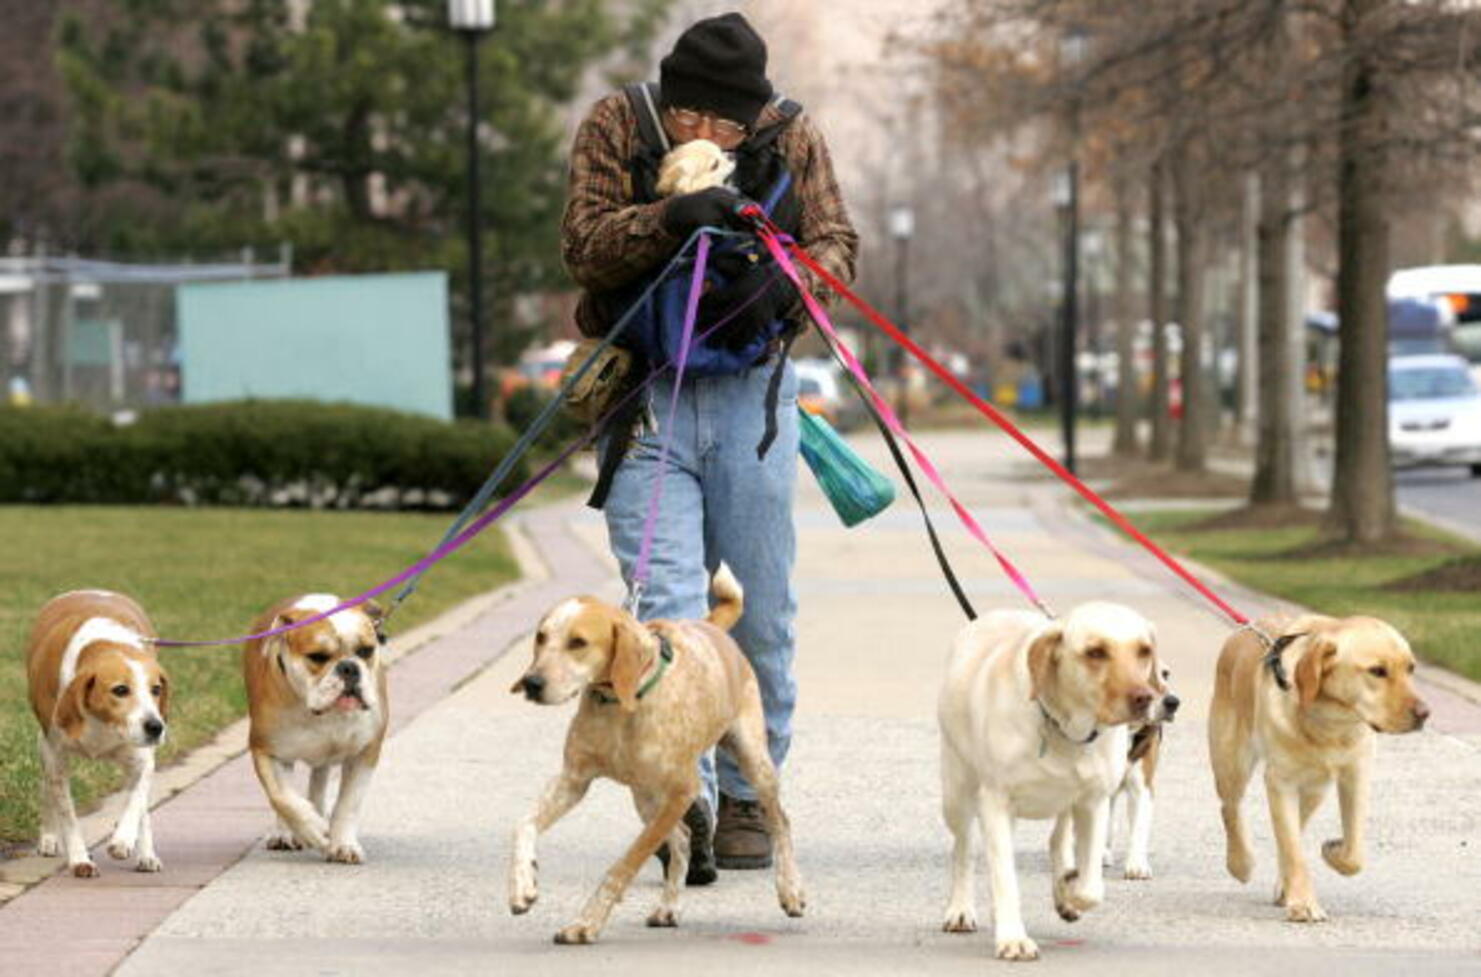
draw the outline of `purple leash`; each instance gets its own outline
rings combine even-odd
[[[682,328],[674,381],[668,414],[662,433],[658,463],[643,529],[639,554],[629,585],[629,595],[624,605],[629,612],[635,613],[642,593],[649,579],[651,556],[663,491],[664,478],[677,414],[678,403],[694,331],[698,302],[701,294],[710,243],[708,235],[702,232],[699,241]]]

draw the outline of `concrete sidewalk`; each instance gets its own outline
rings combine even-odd
[[[604,783],[541,841],[541,900],[527,916],[510,917],[504,901],[509,831],[557,768],[568,712],[531,706],[506,691],[528,656],[524,636],[538,614],[534,599],[587,590],[618,598],[600,519],[574,506],[526,525],[540,551],[557,553],[551,580],[517,606],[522,628],[492,614],[444,642],[510,650],[484,672],[420,713],[388,743],[361,829],[369,864],[350,868],[257,847],[215,879],[182,880],[201,820],[168,821],[170,807],[228,795],[208,780],[160,810],[156,834],[168,869],[159,877],[128,877],[116,870],[90,883],[56,879],[0,909],[0,941],[25,935],[54,948],[102,935],[85,910],[102,883],[174,909],[118,969],[119,974],[574,974],[658,966],[668,973],[977,973],[994,963],[990,927],[969,937],[943,934],[939,927],[947,886],[947,834],[940,821],[934,700],[959,612],[939,576],[910,498],[855,530],[844,530],[803,471],[798,505],[801,705],[784,788],[809,894],[808,916],[789,921],[776,906],[770,872],[723,873],[717,886],[687,890],[679,929],[647,930],[642,920],[658,893],[657,865],[644,871],[595,947],[556,947],[550,942],[638,829],[626,792]],[[1248,800],[1260,863],[1248,888],[1224,875],[1221,835],[1203,739],[1213,660],[1227,627],[1158,568],[1063,511],[1057,488],[1031,479],[1007,439],[976,432],[927,435],[921,442],[985,527],[1057,609],[1091,598],[1121,599],[1153,619],[1186,706],[1166,744],[1153,849],[1154,882],[1111,881],[1106,905],[1073,926],[1053,914],[1045,870],[1046,823],[1025,822],[1018,831],[1026,924],[1045,952],[1038,973],[1085,967],[1146,973],[1451,973],[1481,973],[1481,707],[1427,687],[1442,709],[1429,732],[1382,741],[1375,771],[1369,868],[1351,880],[1316,866],[1319,892],[1334,921],[1320,926],[1287,925],[1268,900],[1274,883],[1273,848],[1258,788]],[[943,506],[935,517],[978,609],[1022,602]],[[238,852],[270,823],[251,783],[225,802]],[[1309,835],[1309,853],[1336,829],[1335,803],[1328,802]],[[1231,595],[1248,614],[1264,610],[1252,594]],[[397,670],[391,679],[395,708],[407,694]],[[881,446],[866,440],[863,449],[889,471]],[[88,973],[45,965],[15,973]]]

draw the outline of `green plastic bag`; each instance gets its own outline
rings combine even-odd
[[[845,525],[851,527],[887,508],[896,497],[893,483],[859,456],[823,417],[809,413],[800,408],[800,450],[823,491]]]

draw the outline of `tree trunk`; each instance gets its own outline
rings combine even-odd
[[[1298,502],[1293,411],[1288,394],[1294,368],[1288,331],[1294,327],[1288,271],[1294,226],[1287,161],[1278,155],[1260,170],[1256,257],[1258,285],[1258,402],[1255,468],[1249,499],[1251,505],[1293,505]]]
[[[1335,461],[1327,525],[1340,538],[1351,543],[1374,543],[1392,536],[1396,528],[1394,489],[1390,466],[1387,421],[1387,312],[1384,288],[1389,271],[1389,216],[1384,181],[1387,98],[1375,55],[1369,48],[1366,36],[1392,0],[1346,0],[1343,21],[1348,60],[1344,68],[1338,166],[1338,310],[1340,333],[1336,407]]]
[[[1242,445],[1251,443],[1259,412],[1258,379],[1259,294],[1257,265],[1260,182],[1257,173],[1250,172],[1243,179],[1238,266],[1238,307],[1235,436],[1236,443]]]
[[[1181,336],[1180,371],[1182,416],[1179,424],[1175,463],[1177,470],[1199,472],[1206,470],[1207,444],[1210,433],[1203,358],[1204,336],[1204,264],[1207,241],[1202,224],[1196,181],[1200,176],[1194,172],[1196,161],[1191,146],[1181,146],[1173,166],[1174,215],[1177,253],[1177,283],[1176,310]]]
[[[1132,267],[1132,214],[1129,187],[1122,182],[1117,189],[1115,243],[1116,259],[1114,293],[1114,315],[1116,326],[1117,374],[1115,426],[1112,453],[1119,457],[1135,457],[1139,450],[1136,426],[1139,402],[1139,393],[1134,358],[1135,323],[1131,307]]]
[[[1160,158],[1152,164],[1149,182],[1149,255],[1148,312],[1153,332],[1152,395],[1150,399],[1151,433],[1148,455],[1152,461],[1164,461],[1170,457],[1172,444],[1169,410],[1169,361],[1166,334],[1165,282],[1166,274],[1164,199],[1164,164]]]

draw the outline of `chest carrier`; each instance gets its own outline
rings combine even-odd
[[[617,342],[650,371],[677,361],[695,259],[686,255],[655,284],[659,270],[595,297],[609,322],[631,309],[634,314]],[[801,211],[792,174],[777,141],[802,110],[801,104],[778,95],[770,105],[780,117],[748,136],[735,150],[736,167],[730,183],[739,194],[760,204],[774,224],[794,237],[799,230]],[[700,340],[689,350],[685,376],[704,377],[741,373],[775,356],[775,367],[766,391],[766,431],[756,449],[763,458],[776,434],[776,406],[787,355],[797,331],[785,318],[770,321],[738,349]],[[650,82],[624,85],[624,94],[636,118],[638,141],[628,166],[635,204],[657,203],[656,185],[663,158],[674,146],[659,116],[660,92],[657,84]],[[721,288],[729,283],[723,268],[742,267],[769,257],[760,243],[749,235],[715,235],[705,273],[705,290]],[[589,505],[602,508],[616,467],[630,443],[631,431],[641,411],[636,401],[629,410],[610,420],[611,437]],[[701,329],[714,325],[716,321],[696,323]]]

